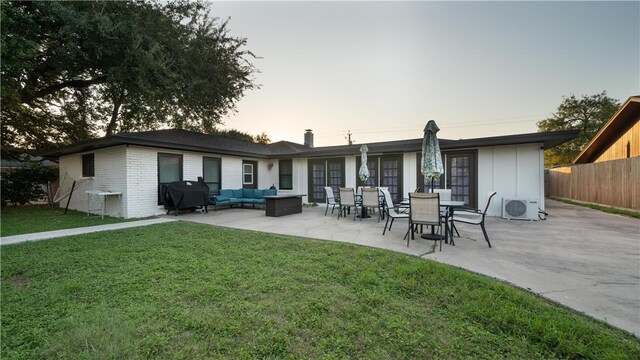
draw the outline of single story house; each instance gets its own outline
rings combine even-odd
[[[304,203],[325,203],[324,186],[341,187],[354,187],[363,185],[357,176],[360,163],[360,145],[314,147],[312,130],[305,131],[303,144],[282,141],[269,144],[259,144],[182,130],[170,129],[153,131],[117,134],[47,152],[42,156],[58,158],[61,178],[83,179],[83,186],[74,193],[68,207],[85,212],[90,205],[84,192],[90,189],[122,192],[120,204],[110,203],[126,218],[145,217],[164,213],[160,191],[161,185],[180,180],[195,180],[201,175],[213,193],[223,188],[268,188],[274,185],[280,193],[304,194]],[[481,205],[487,192],[494,190],[498,193],[489,210],[490,215],[502,215],[501,198],[536,199],[540,207],[544,209],[543,151],[575,138],[578,131],[557,131],[457,140],[439,140],[446,172],[436,183],[438,187],[451,189],[453,200],[462,200],[471,206]],[[422,138],[368,143],[368,165],[371,175],[365,186],[387,186],[395,199],[402,199],[417,188],[427,189],[431,183],[420,174],[419,167]]]

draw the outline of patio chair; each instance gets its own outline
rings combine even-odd
[[[375,212],[376,208],[378,211],[378,221],[380,221],[381,212],[380,211],[380,204],[379,193],[377,189],[373,188],[362,188],[362,202],[361,206],[364,208],[368,208]],[[362,216],[361,219],[362,221]]]
[[[404,213],[400,213],[396,211],[393,202],[390,192],[386,189],[380,189],[380,191],[383,195],[384,199],[383,200],[383,206],[384,210],[387,220],[385,224],[385,227],[383,231],[383,235],[385,235],[388,225],[388,230],[391,230],[391,228],[395,219],[408,219],[410,214]],[[392,222],[389,225],[389,220]]]
[[[355,201],[355,193],[353,188],[339,188],[340,198],[340,209],[338,219],[342,216],[346,217],[347,213],[353,206],[354,209],[354,222],[357,212],[358,208],[360,207],[359,203]]]
[[[332,206],[332,214],[333,214],[335,207],[339,205],[334,196],[333,189],[330,187],[324,187],[324,188],[326,195],[326,204],[325,217],[327,214],[329,206]]]
[[[410,193],[409,196],[410,203],[409,226],[408,230],[411,236],[407,240],[407,246],[409,246],[410,239],[414,239],[414,235],[418,225],[426,225],[432,227],[432,233],[428,234],[423,234],[422,238],[436,241],[440,241],[440,251],[442,251],[442,242],[445,238],[443,231],[443,223],[440,214],[440,202],[438,193]],[[439,227],[439,233],[434,232],[435,227]]]
[[[491,191],[486,194],[483,210],[472,208],[460,208],[460,210],[456,209],[453,216],[452,221],[453,223],[457,222],[475,225],[480,225],[484,236],[487,243],[491,249],[491,244],[488,236],[486,230],[484,222],[488,208],[492,199],[496,195],[496,191]]]
[[[440,200],[443,201],[451,201],[451,189],[434,189],[434,192],[439,194],[440,196]]]
[[[439,194],[440,196],[440,201],[451,201],[452,199],[452,193],[451,189],[434,189],[434,192]],[[446,212],[449,210],[445,207],[441,206],[440,210],[441,214],[442,217],[446,217]],[[451,224],[452,229],[458,236],[459,237],[460,236],[458,231],[453,224],[452,222]]]

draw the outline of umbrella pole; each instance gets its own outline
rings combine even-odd
[[[434,179],[432,176],[431,181],[431,193],[435,192],[434,191]]]

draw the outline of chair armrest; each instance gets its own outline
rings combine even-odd
[[[465,206],[462,206],[458,207],[454,207],[454,212],[468,212],[480,214],[482,213],[482,211],[476,208],[469,207]]]

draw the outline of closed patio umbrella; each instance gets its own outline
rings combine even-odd
[[[364,144],[360,147],[361,157],[361,165],[358,173],[359,179],[363,182],[363,186],[366,181],[370,176],[369,170],[367,166],[367,155],[368,147]],[[362,206],[362,210],[360,218],[369,218],[366,207]]]
[[[368,168],[367,165],[367,154],[368,148],[367,146],[363,144],[360,148],[361,156],[361,165],[358,173],[360,180],[364,182],[370,177],[370,173]]]
[[[431,179],[431,192],[433,192],[434,183],[434,179],[440,177],[444,172],[443,164],[438,140],[436,135],[439,129],[434,120],[429,120],[424,130],[424,136],[422,146],[421,172],[426,178]]]

